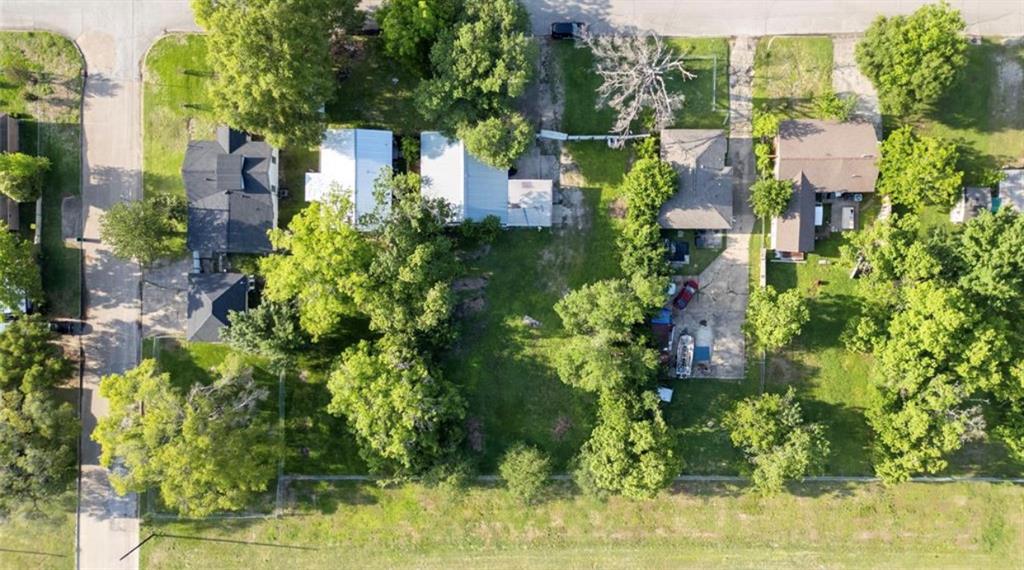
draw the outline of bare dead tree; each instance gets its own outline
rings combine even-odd
[[[631,124],[640,116],[644,109],[652,110],[657,128],[663,128],[671,124],[675,110],[681,107],[685,99],[682,94],[670,92],[666,85],[666,78],[673,73],[678,73],[683,80],[695,79],[696,75],[686,69],[682,57],[664,43],[656,34],[650,33],[643,35],[594,35],[584,32],[582,45],[590,48],[595,58],[595,71],[602,79],[602,84],[598,90],[598,106],[606,105],[617,112],[617,118],[612,131],[621,136],[631,135]]]

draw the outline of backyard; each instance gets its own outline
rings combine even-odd
[[[295,516],[211,523],[147,522],[140,536],[161,533],[142,547],[141,566],[156,569],[194,568],[319,567],[331,564],[364,568],[590,568],[599,559],[603,568],[665,568],[696,565],[706,568],[826,567],[835,568],[882,568],[1017,567],[1024,562],[1024,492],[1019,486],[986,484],[904,484],[889,488],[874,484],[795,484],[790,493],[764,498],[731,484],[685,483],[642,503],[615,497],[600,500],[575,494],[559,484],[538,504],[525,508],[504,491],[480,485],[464,489],[407,484],[395,489],[356,483],[326,484],[305,483],[291,489],[290,497],[302,500]]]
[[[45,176],[43,187],[41,241],[39,256],[46,302],[45,310],[49,315],[59,317],[77,317],[80,313],[80,254],[78,248],[67,244],[64,239],[62,208],[65,198],[78,198],[81,187],[81,136],[80,111],[82,92],[82,61],[78,50],[69,40],[54,34],[43,32],[0,32],[0,66],[7,68],[6,79],[0,83],[0,110],[19,119],[20,148],[22,152],[50,158],[51,167]],[[21,217],[24,236],[31,240],[34,228],[35,204],[21,204]],[[78,202],[69,202],[70,212],[77,218],[80,214],[75,208]],[[75,219],[66,220],[73,234]]]

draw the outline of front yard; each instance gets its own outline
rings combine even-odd
[[[64,241],[62,208],[65,198],[77,198],[81,191],[81,133],[80,114],[82,91],[82,59],[75,45],[63,37],[45,32],[0,32],[0,66],[7,68],[6,79],[0,82],[0,110],[19,119],[20,152],[49,157],[52,166],[45,176],[43,185],[41,241],[39,256],[46,303],[45,312],[54,317],[78,317],[81,309],[80,251]],[[31,239],[35,227],[35,205],[30,203],[21,205],[22,234]],[[70,203],[70,214],[80,217],[80,211]],[[75,227],[75,220],[67,220],[70,229]]]
[[[755,68],[753,84],[753,95],[755,111],[773,110],[789,118],[814,117],[814,98],[832,92],[833,51],[831,38],[822,36],[771,36],[758,39],[755,57]]]

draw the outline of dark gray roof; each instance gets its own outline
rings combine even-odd
[[[724,131],[711,129],[667,129],[661,131],[662,158],[672,164],[679,176],[679,190],[662,206],[659,216],[659,224],[665,229],[703,229],[726,230],[731,228],[733,213],[733,186],[730,168],[724,166],[727,144]]]
[[[19,204],[15,202],[6,196],[0,194],[0,222],[5,223],[8,230],[17,231],[20,229]]]
[[[786,211],[774,221],[775,226],[773,230],[774,240],[774,250],[784,252],[809,252],[814,250],[814,236],[815,230],[814,221],[816,200],[814,187],[803,177],[800,182],[795,185],[793,195],[790,200]]]
[[[221,328],[229,325],[228,315],[229,311],[247,311],[248,279],[245,275],[232,273],[209,273],[189,275],[188,312],[186,338],[190,341],[219,342]]]
[[[272,250],[266,232],[276,227],[277,199],[275,181],[271,180],[271,164],[273,150],[267,143],[260,141],[239,142],[234,135],[223,137],[234,149],[229,153],[219,141],[196,141],[189,144],[182,170],[189,203],[188,245],[190,250],[204,252],[243,253],[264,253]]]
[[[229,153],[233,152],[239,147],[247,142],[248,138],[244,132],[231,128],[225,125],[219,125],[217,129],[217,142]]]
[[[19,152],[19,141],[18,139],[19,127],[18,120],[4,113],[0,113],[0,152]]]

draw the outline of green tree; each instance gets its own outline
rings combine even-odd
[[[320,141],[325,124],[321,107],[333,98],[335,82],[330,52],[331,32],[341,13],[351,10],[353,0],[265,0],[257,3],[244,0],[191,0],[197,22],[208,32],[208,60],[216,75],[209,88],[217,119],[241,130],[262,134],[272,146],[316,146]]]
[[[124,259],[133,259],[143,266],[151,266],[156,260],[177,257],[186,254],[185,243],[179,217],[174,211],[155,201],[144,200],[131,202],[119,202],[101,217],[100,235],[102,240],[110,245],[115,255]]]
[[[626,281],[619,279],[600,281],[585,285],[569,293],[555,304],[554,309],[561,319],[566,330],[571,334],[595,339],[602,344],[626,343],[633,339],[633,328],[642,322],[647,309]]]
[[[815,115],[822,119],[844,122],[848,120],[854,109],[857,101],[856,96],[851,95],[843,96],[837,95],[834,91],[830,91],[825,94],[814,98]]]
[[[23,299],[36,300],[41,299],[42,291],[41,279],[31,243],[21,239],[15,234],[7,230],[6,223],[0,222],[0,309],[7,308],[17,311]]]
[[[886,112],[899,115],[922,110],[935,103],[954,81],[966,63],[967,40],[962,34],[966,25],[960,13],[944,3],[923,6],[909,16],[878,17],[867,30],[856,48],[856,60],[862,72],[872,81],[879,93],[883,108]]]
[[[511,495],[524,504],[534,503],[540,496],[548,482],[551,472],[550,461],[546,455],[535,448],[521,444],[516,444],[505,453],[499,466],[499,473]]]
[[[329,202],[313,202],[293,218],[287,230],[276,229],[270,232],[270,241],[279,253],[260,259],[260,269],[266,280],[264,295],[270,301],[286,303],[297,299],[301,326],[315,339],[336,330],[343,318],[360,314],[359,307],[353,297],[356,289],[365,280],[372,253],[365,239],[348,221],[351,203],[344,195],[335,195]]]
[[[501,169],[508,169],[514,166],[516,161],[528,148],[534,138],[534,130],[521,113],[509,113],[504,115],[490,117],[472,124],[465,124],[458,129],[458,135],[472,155],[489,165]]]
[[[586,491],[596,493],[617,493],[633,498],[651,498],[668,485],[681,469],[682,463],[675,455],[673,449],[674,439],[662,416],[657,395],[652,392],[645,392],[639,395],[609,390],[602,393],[599,399],[598,423],[580,451],[574,476],[578,484]]]
[[[100,419],[92,436],[101,447],[101,464],[108,468],[119,466],[111,472],[111,484],[118,493],[138,492],[159,485],[162,501],[186,516],[202,517],[221,510],[237,510],[249,505],[256,494],[265,490],[274,473],[281,449],[270,423],[271,415],[259,412],[259,407],[268,395],[267,390],[256,385],[251,370],[236,357],[228,359],[218,368],[218,379],[209,385],[195,384],[184,397],[172,387],[170,375],[157,373],[155,360],[144,360],[136,369],[102,378],[100,394],[109,400],[110,409],[107,416]]]
[[[733,444],[743,450],[753,467],[752,479],[756,488],[767,495],[781,490],[786,480],[796,479],[812,473],[820,472],[829,453],[829,445],[823,434],[823,427],[818,424],[806,424],[803,419],[800,406],[795,400],[794,390],[790,388],[785,394],[764,394],[741,401],[724,418],[724,426],[729,430]]]
[[[76,474],[76,441],[78,433],[78,422],[70,405],[57,399],[55,388],[70,376],[71,367],[59,347],[54,344],[46,322],[35,314],[12,321],[0,336],[0,514],[37,509],[39,504],[68,490]]]
[[[243,312],[233,311],[229,313],[230,327],[222,330],[220,338],[237,350],[267,358],[275,368],[283,369],[293,362],[295,354],[307,343],[307,338],[299,323],[299,313],[295,303],[285,303],[266,300],[256,307]]]
[[[503,114],[509,111],[513,100],[523,94],[532,77],[536,50],[526,9],[516,0],[465,0],[461,20],[455,25],[447,28],[432,46],[431,54],[432,78],[421,83],[417,95],[418,104],[427,119],[436,121],[451,132],[461,124]]]
[[[793,194],[793,182],[789,180],[778,180],[773,177],[761,177],[750,188],[751,192],[750,203],[755,215],[765,220],[770,220],[784,212]]]
[[[376,11],[375,18],[379,24],[386,52],[392,57],[404,62],[411,67],[418,70],[428,70],[431,49],[440,34],[445,30],[454,27],[461,10],[461,0],[386,0]]]
[[[0,158],[0,192],[16,202],[28,202],[36,200],[41,194],[43,174],[50,168],[50,160],[45,157],[37,157],[22,153],[1,153]]]
[[[809,320],[810,315],[804,299],[799,290],[792,289],[779,293],[770,284],[764,288],[756,288],[750,292],[745,323],[743,329],[755,350],[776,350],[783,347],[799,334],[803,326]]]
[[[397,347],[388,347],[385,352],[362,340],[358,345],[347,350],[327,382],[333,398],[327,409],[332,413],[345,416],[352,431],[360,443],[360,454],[373,471],[408,475],[420,473],[453,451],[460,435],[459,427],[465,412],[465,404],[452,384],[443,379],[416,354]]]
[[[621,264],[624,272],[629,276],[640,275],[646,277],[663,276],[667,274],[667,266],[658,217],[662,205],[677,192],[677,174],[670,164],[657,158],[647,158],[636,161],[622,182],[622,189],[628,204],[626,223],[618,243],[622,254]]]
[[[892,132],[881,145],[880,178],[878,188],[881,193],[890,197],[894,203],[913,208],[918,207],[925,201],[948,208],[952,206],[961,193],[963,173],[956,170],[957,156],[956,146],[934,137],[916,135],[908,125]]]
[[[754,115],[752,127],[752,136],[766,141],[773,139],[778,134],[782,118],[778,113],[767,111],[759,111]]]

